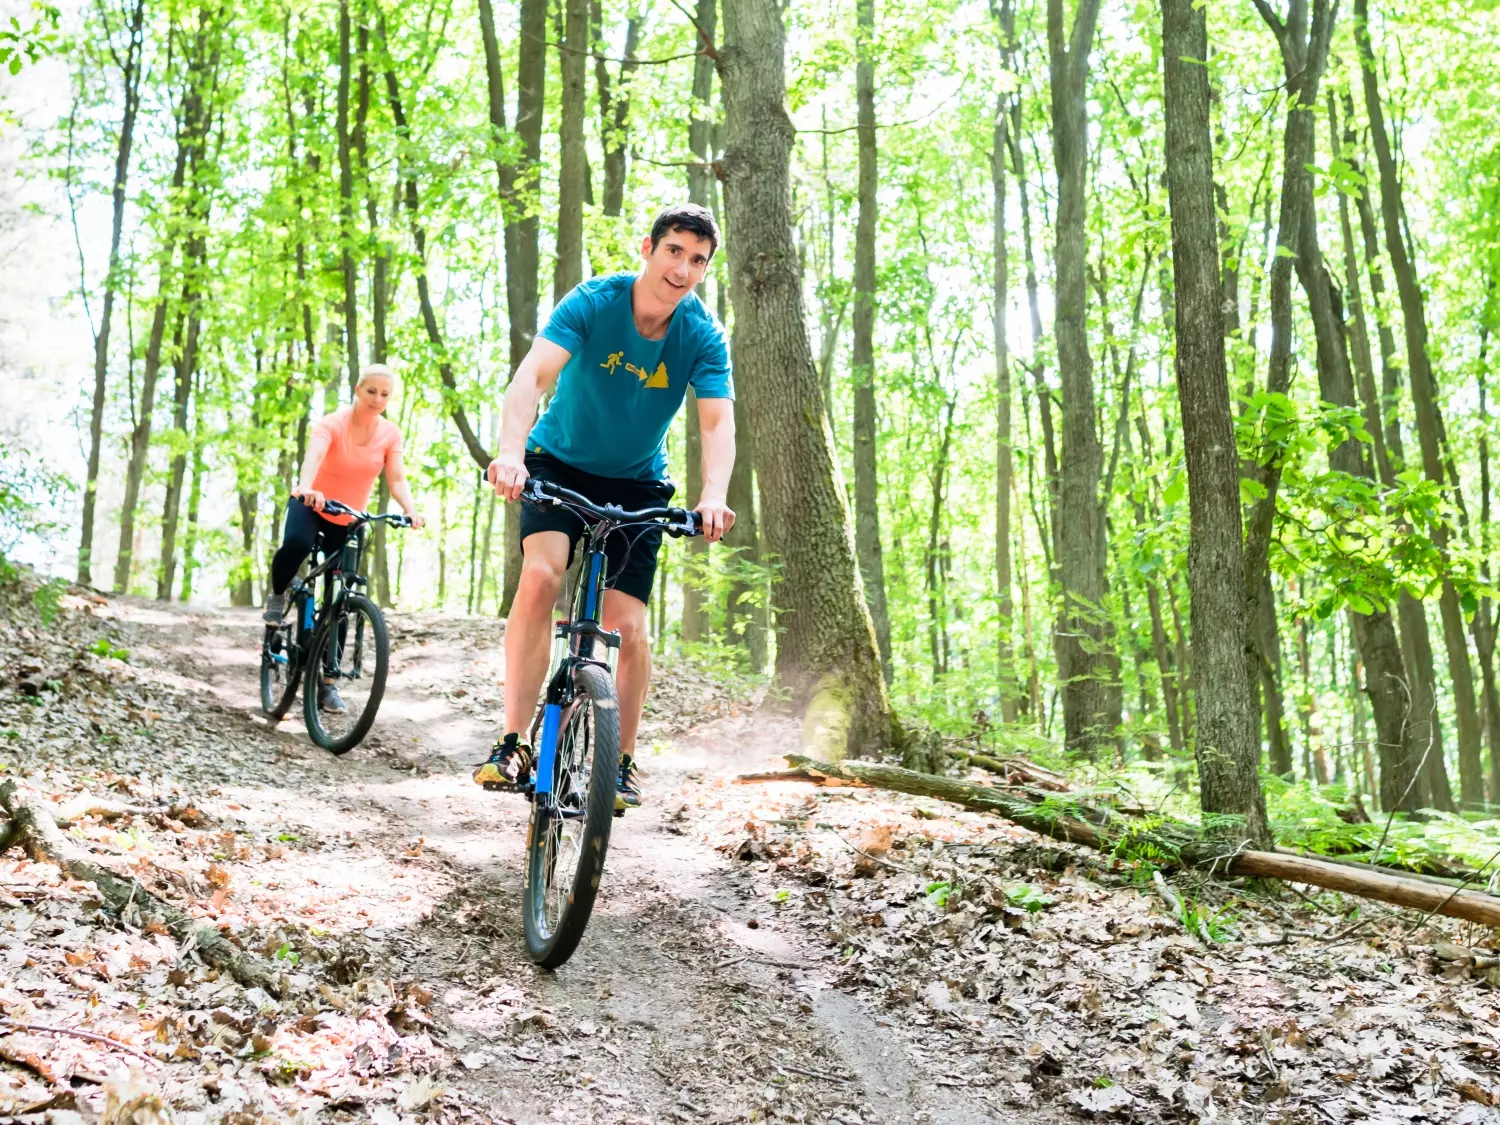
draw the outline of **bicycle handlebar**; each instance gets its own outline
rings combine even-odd
[[[353,516],[360,523],[384,522],[393,527],[408,528],[412,526],[412,518],[402,514],[387,513],[378,515],[352,508],[336,500],[325,498],[323,510],[324,514]]]
[[[539,504],[565,505],[601,521],[607,520],[619,524],[663,523],[664,531],[673,537],[694,537],[702,534],[702,517],[699,512],[673,507],[650,508],[631,511],[614,504],[598,505],[583,495],[552,482],[529,477],[523,486],[521,500]],[[481,486],[493,488],[493,484],[483,472],[480,477]]]

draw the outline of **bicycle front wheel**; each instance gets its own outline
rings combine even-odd
[[[278,626],[266,628],[263,643],[261,667],[261,698],[263,713],[278,722],[283,718],[294,700],[301,676],[300,652],[293,635],[291,624],[284,623]]]
[[[320,624],[307,651],[304,691],[304,718],[310,736],[317,745],[339,756],[348,752],[362,741],[373,723],[383,696],[388,669],[389,643],[386,623],[378,607],[364,595],[350,594]]]
[[[583,937],[600,884],[614,812],[619,764],[619,724],[616,694],[611,678],[599,667],[584,665],[575,670],[576,696],[561,718],[555,762],[551,808],[541,799],[534,800],[528,832],[523,914],[526,949],[532,960],[543,968],[556,968],[568,960]]]

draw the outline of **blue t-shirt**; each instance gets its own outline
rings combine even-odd
[[[557,305],[540,335],[572,353],[559,377],[551,402],[528,436],[528,449],[545,452],[576,468],[603,477],[654,480],[666,477],[666,434],[691,385],[699,398],[733,398],[730,360],[724,330],[695,294],[689,293],[678,305],[661,340],[646,340],[636,330],[630,293],[636,274],[624,273],[593,278],[578,285]]]

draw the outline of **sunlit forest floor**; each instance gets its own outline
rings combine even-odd
[[[474,790],[466,777],[500,722],[502,625],[488,619],[392,614],[392,681],[373,736],[343,760],[317,751],[294,720],[272,729],[257,707],[258,624],[253,610],[203,613],[72,590],[49,627],[15,589],[0,625],[0,763],[61,812],[74,843],[269,961],[280,973],[281,997],[239,984],[133,913],[106,913],[93,887],[11,849],[0,863],[0,1118],[45,1122],[151,1122],[150,1105],[170,1106],[178,1122],[346,1121],[975,1123],[1083,1120],[1474,1123],[1500,1120],[1500,1016],[1483,968],[1458,970],[1431,955],[1436,942],[1479,943],[1458,924],[1294,889],[1179,880],[1175,890],[1201,921],[1191,934],[1140,873],[983,816],[875,790],[735,781],[741,773],[780,768],[798,729],[687,665],[661,668],[642,740],[647,806],[615,824],[603,894],[580,952],[556,974],[536,971],[523,956],[518,908],[525,811],[522,801]]]

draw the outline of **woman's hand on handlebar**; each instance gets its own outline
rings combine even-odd
[[[702,520],[702,535],[708,543],[718,542],[732,527],[735,520],[735,513],[723,502],[703,499],[694,511],[698,513]]]
[[[320,513],[324,510],[326,499],[323,493],[313,489],[293,488],[291,495],[300,499],[315,511]]]
[[[410,522],[410,526],[414,529],[421,529],[425,524],[425,519],[421,514],[415,511],[406,512],[406,514]]]
[[[525,460],[503,453],[492,461],[486,472],[486,481],[494,487],[495,493],[502,501],[519,500],[523,488],[530,474],[524,464]]]

